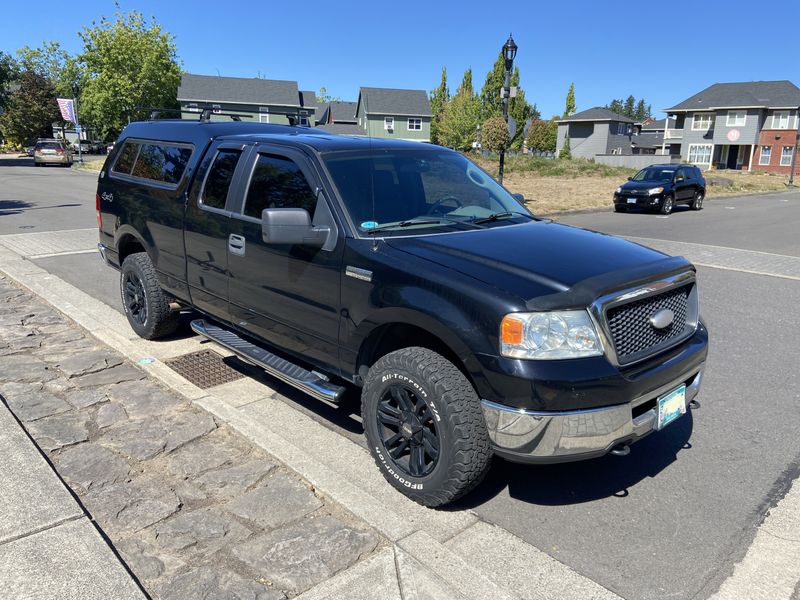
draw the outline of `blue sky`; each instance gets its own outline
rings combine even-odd
[[[325,86],[332,95],[355,101],[359,85],[433,90],[438,83],[442,65],[446,67],[453,92],[467,67],[472,67],[478,89],[510,31],[519,46],[517,61],[528,100],[537,104],[545,117],[562,112],[569,83],[574,81],[578,110],[608,103],[613,97],[642,96],[657,110],[673,105],[715,82],[788,79],[800,86],[800,64],[795,33],[800,22],[799,0],[776,0],[761,5],[737,0],[702,2],[677,0],[667,3],[608,1],[537,2],[528,0],[501,2],[464,0],[457,2],[416,1],[374,2],[337,1],[274,2],[238,0],[233,2],[120,0],[122,10],[136,9],[156,18],[175,37],[184,70],[195,73],[297,80],[303,90]],[[76,31],[102,16],[114,14],[113,1],[84,0],[69,2],[4,2],[0,24],[0,50],[12,52],[22,45],[38,45],[45,40],[58,40],[66,50],[77,52],[81,47]]]

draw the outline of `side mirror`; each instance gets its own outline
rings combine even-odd
[[[515,193],[511,195],[518,203],[524,207],[525,205],[525,199],[524,194],[520,193]]]
[[[628,178],[627,176],[627,180],[630,181],[633,179],[630,175]]]
[[[317,247],[324,246],[332,229],[326,227],[313,228],[308,210],[299,208],[272,208],[262,210],[262,238],[265,243],[279,245],[303,245]]]

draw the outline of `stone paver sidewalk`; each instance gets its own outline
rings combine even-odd
[[[337,574],[384,547],[385,539],[336,504],[315,492],[314,488],[202,410],[145,377],[144,373],[112,350],[101,345],[45,303],[0,278],[0,394],[112,542],[147,591],[156,598],[240,598],[267,599],[292,597]]]

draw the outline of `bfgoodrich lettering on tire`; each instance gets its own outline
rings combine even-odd
[[[129,323],[134,331],[141,337],[150,340],[165,336],[175,331],[179,316],[171,311],[168,299],[160,287],[155,269],[148,255],[143,252],[128,255],[122,264],[120,278],[120,291],[124,310]]]
[[[392,485],[417,502],[432,507],[444,505],[464,495],[480,483],[489,467],[491,459],[490,441],[477,394],[467,379],[451,362],[433,351],[419,347],[411,347],[390,353],[378,360],[369,371],[362,393],[362,419],[369,448],[381,472]]]

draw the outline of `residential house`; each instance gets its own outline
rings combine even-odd
[[[559,155],[565,144],[566,137],[569,136],[570,152],[573,157],[593,159],[598,155],[631,155],[633,137],[635,133],[635,124],[634,120],[602,107],[595,107],[574,114],[558,121],[556,156]]]
[[[332,101],[321,107],[321,115],[318,121],[318,125],[322,130],[341,135],[367,136],[366,131],[358,125],[358,119],[356,115],[358,104],[357,102],[342,101]]]
[[[640,124],[635,125],[635,133],[632,143],[632,151],[633,155],[642,154],[652,155],[659,154],[664,146],[663,142],[664,132],[666,128],[675,129],[675,119],[670,119],[668,124],[666,118],[658,120],[648,118]]]
[[[316,118],[316,95],[312,92],[299,92],[297,82],[265,79],[212,76],[183,73],[178,91],[178,100],[183,111],[182,118],[192,119],[192,112],[199,112],[204,108],[211,108],[214,113],[234,113],[242,116],[242,120],[253,120],[266,123],[313,126]],[[212,113],[212,119],[228,117],[215,117]]]
[[[365,87],[361,87],[356,108],[357,127],[367,136],[428,142],[430,141],[430,126],[432,114],[427,93],[423,90],[411,90]]]
[[[676,118],[675,125],[665,128],[664,145],[671,153],[680,154],[682,160],[704,168],[758,170],[788,174],[798,142],[797,133],[799,123],[800,89],[788,80],[727,83],[717,83],[664,111]]]

